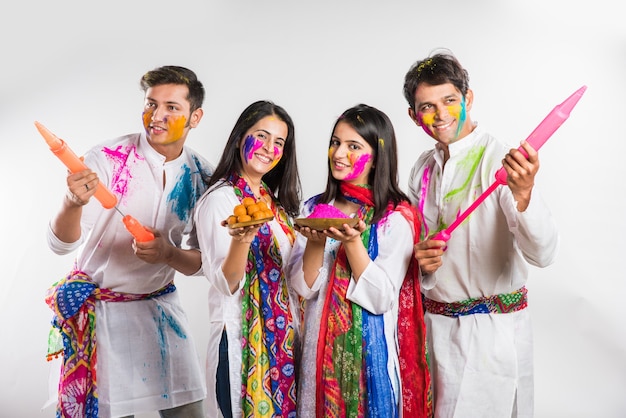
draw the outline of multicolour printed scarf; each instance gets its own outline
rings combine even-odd
[[[134,301],[152,298],[176,291],[176,287],[172,283],[150,294],[134,294],[115,292],[108,289],[101,289],[83,272],[74,270],[68,276],[56,283],[48,290],[45,300],[54,313],[50,335],[48,341],[48,360],[63,354],[61,376],[58,389],[56,418],[75,417],[98,418],[98,400],[96,372],[97,368],[95,304],[97,300],[112,302]]]
[[[401,288],[399,298],[398,329],[399,358],[402,386],[402,399],[403,417],[415,417],[420,418],[433,416],[433,407],[431,381],[428,360],[426,329],[424,321],[424,311],[419,280],[420,276],[419,265],[413,254]],[[426,231],[422,228],[424,224],[421,217],[414,207],[407,202],[402,202],[394,209],[401,213],[414,228],[414,245],[425,238]]]
[[[332,272],[322,314],[317,353],[317,414],[318,418],[333,417],[398,417],[400,413],[396,404],[390,377],[387,370],[388,354],[384,331],[383,315],[374,315],[346,299],[346,295],[351,276],[351,271],[343,245],[339,249]],[[400,349],[400,371],[403,389],[403,416],[420,418],[431,416],[429,399],[430,379],[426,358],[426,342],[417,271],[411,262],[401,292],[398,325]],[[359,216],[370,227],[360,235],[372,261],[378,256],[377,224],[370,224],[374,214],[373,192],[366,186],[358,186],[343,182],[340,187],[345,199],[361,204]],[[420,235],[420,222],[416,211],[405,201],[394,209],[390,204],[387,211],[398,210],[415,226],[416,243]]]
[[[296,387],[294,356],[294,343],[295,333],[285,277],[282,269],[283,261],[277,241],[269,225],[264,223],[251,245],[246,266],[246,278],[242,293],[242,405],[244,417],[296,417]],[[295,238],[292,224],[283,209],[272,200],[271,208],[276,219],[292,242]],[[240,200],[254,195],[244,179],[236,174],[228,178]],[[262,195],[271,195],[264,184],[261,190]]]

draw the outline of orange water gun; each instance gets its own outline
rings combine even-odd
[[[104,208],[108,209],[115,208],[123,217],[123,222],[126,228],[133,236],[137,242],[146,242],[154,239],[154,235],[130,215],[124,215],[117,206],[117,198],[100,180],[93,196],[98,199]],[[71,173],[79,172],[88,168],[84,163],[69,147],[66,142],[59,138],[40,123],[35,120],[34,124],[47,143],[51,151],[55,155],[61,160]]]

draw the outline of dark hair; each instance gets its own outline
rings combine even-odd
[[[375,210],[372,222],[374,223],[381,219],[385,212],[389,203],[393,202],[395,206],[401,202],[409,200],[398,184],[397,142],[393,126],[388,116],[376,108],[363,104],[359,104],[347,110],[338,118],[333,127],[333,134],[338,124],[342,122],[350,125],[374,150],[374,163],[368,177],[368,184],[372,187]],[[326,203],[341,196],[340,181],[333,177],[330,168],[330,158],[328,163],[328,178],[325,192],[320,196],[320,202]]]
[[[469,74],[451,52],[439,52],[429,57],[414,63],[405,76],[404,89],[403,87],[404,96],[408,103],[411,109],[415,110],[415,93],[420,83],[424,83],[435,86],[447,83],[451,83],[465,96],[469,87]]]
[[[171,84],[184,85],[188,87],[188,94],[187,99],[190,103],[190,111],[193,112],[197,109],[202,107],[205,94],[204,88],[194,72],[184,67],[176,66],[163,66],[150,71],[143,75],[140,81],[140,85],[144,93],[151,87],[166,84]]]
[[[240,173],[242,169],[238,145],[247,131],[260,120],[267,116],[275,116],[287,124],[288,131],[283,150],[283,156],[276,166],[263,176],[262,180],[266,184],[288,214],[292,216],[298,216],[301,197],[301,185],[297,167],[295,136],[295,130],[293,122],[288,113],[281,107],[269,101],[258,101],[248,106],[239,117],[232,130],[224,149],[220,160],[209,182],[209,187],[227,178],[234,173]]]

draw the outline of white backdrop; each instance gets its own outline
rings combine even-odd
[[[498,137],[517,146],[553,107],[582,85],[589,87],[570,118],[540,151],[542,166],[536,185],[550,204],[559,224],[563,243],[557,263],[545,269],[532,269],[528,287],[535,332],[536,382],[536,418],[626,417],[626,332],[621,324],[624,286],[625,223],[623,102],[626,91],[626,29],[612,1],[553,0],[395,1],[268,1],[224,0],[99,2],[26,0],[5,5],[0,33],[2,63],[0,81],[0,110],[2,230],[0,301],[0,417],[53,417],[53,407],[40,411],[47,394],[48,365],[44,357],[51,313],[43,301],[45,289],[70,269],[73,256],[57,257],[46,246],[45,229],[64,192],[65,167],[51,154],[32,123],[37,119],[66,141],[79,155],[99,141],[141,129],[142,94],[137,83],[144,71],[165,64],[183,65],[195,70],[207,89],[204,118],[187,142],[215,164],[235,120],[244,107],[257,99],[270,99],[286,108],[295,120],[301,174],[305,197],[321,191],[325,183],[327,142],[334,119],[345,109],[360,102],[380,108],[392,118],[399,138],[401,182],[405,189],[410,166],[434,142],[410,122],[402,94],[403,77],[411,64],[439,46],[451,49],[470,72],[470,85],[476,94],[472,117]],[[206,281],[181,276],[177,281],[202,357],[205,349]]]

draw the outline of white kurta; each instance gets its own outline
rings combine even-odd
[[[397,337],[398,303],[399,293],[412,255],[413,245],[413,228],[399,212],[393,212],[379,223],[378,232],[378,255],[375,260],[371,261],[357,282],[352,277],[347,292],[347,299],[374,314],[383,314],[386,344],[388,348],[388,369],[397,403],[400,406],[401,391]],[[328,238],[325,245],[323,263],[319,275],[311,288],[305,282],[302,267],[302,258],[308,239],[298,233],[288,268],[288,273],[295,290],[306,300],[305,308],[298,396],[298,418],[315,417],[316,405],[316,369],[317,347],[321,316],[331,273],[338,250],[341,242]],[[313,210],[310,204],[305,204],[301,216],[306,218]]]
[[[214,188],[203,196],[197,205],[195,219],[198,229],[198,237],[202,255],[204,273],[209,282],[208,301],[209,314],[207,330],[209,335],[207,351],[206,374],[208,395],[206,401],[207,418],[221,417],[216,397],[216,375],[219,358],[219,347],[222,331],[227,328],[230,392],[233,417],[240,417],[242,413],[241,375],[242,371],[242,332],[241,328],[242,302],[241,291],[245,282],[245,274],[241,277],[239,289],[232,295],[221,267],[227,254],[232,238],[221,222],[231,216],[235,206],[241,204],[232,186],[220,186],[219,182]],[[275,217],[261,228],[269,227],[278,243],[283,262],[289,259],[292,248],[292,244]],[[290,293],[290,304],[294,321],[294,329],[297,334],[299,327],[298,303],[294,297],[295,293]]]
[[[528,417],[533,415],[533,368],[530,314],[528,309],[506,314],[476,314],[455,318],[425,313],[437,417]],[[528,277],[528,264],[540,267],[547,266],[555,260],[558,244],[558,233],[551,214],[535,187],[530,204],[525,212],[518,212],[510,189],[505,185],[498,187],[452,234],[443,257],[443,265],[434,273],[423,278],[422,290],[427,298],[446,303],[516,291],[524,286]],[[448,226],[495,181],[495,173],[502,165],[502,160],[511,147],[500,143],[477,127],[471,134],[449,146],[450,157],[443,170],[442,151],[436,148],[421,155],[411,171],[409,189],[412,202],[421,209],[430,234]]]
[[[203,399],[206,393],[203,373],[186,317],[176,292],[152,299],[130,302],[96,302],[97,369],[100,417],[115,417],[170,408]],[[148,144],[145,133],[124,136],[97,146],[85,155],[85,164],[97,173],[101,182],[117,195],[119,209],[125,214],[132,215],[141,223],[159,230],[174,246],[198,248],[192,221],[194,204],[204,192],[213,167],[187,146],[179,158],[168,162]],[[125,228],[120,214],[114,209],[107,210],[93,197],[83,209],[80,240],[71,244],[60,242],[49,227],[48,244],[55,253],[66,254],[81,247],[76,259],[77,268],[87,274],[100,287],[119,292],[144,294],[156,291],[174,280],[175,270],[164,264],[149,264],[136,257],[131,246],[132,236]]]

